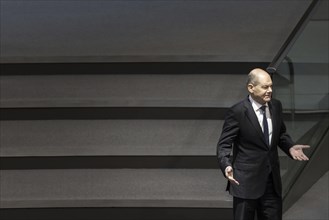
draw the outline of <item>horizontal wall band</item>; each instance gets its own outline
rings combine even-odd
[[[0,120],[57,120],[66,119],[179,119],[192,119],[223,120],[228,109],[228,108],[183,107],[86,107],[84,108],[0,108]],[[296,111],[294,117],[297,117],[296,120],[307,120],[311,118],[317,120],[325,117],[329,113],[326,111],[322,112],[312,111]],[[290,120],[291,116],[291,112],[287,110],[284,113],[285,120]]]
[[[115,169],[120,168],[148,168],[152,169],[159,168],[174,168],[179,169],[183,168],[192,169],[198,168],[199,169],[213,169],[219,168],[216,156],[77,156],[79,157],[71,156],[64,156],[52,157],[46,156],[48,157],[1,157],[0,166],[2,170],[23,169],[79,169],[88,168],[92,169],[109,168]]]
[[[39,75],[37,74],[45,75],[68,74],[143,74],[216,74],[227,73],[228,71],[233,74],[247,74],[252,69],[256,67],[265,68],[270,64],[266,62],[124,62],[102,63],[96,63],[2,63],[0,66],[0,75]]]
[[[1,209],[1,215],[3,220],[16,219],[16,220],[37,219],[47,219],[51,220],[66,219],[68,218],[73,219],[87,220],[94,219],[100,220],[115,219],[125,219],[136,220],[138,219],[151,220],[155,219],[160,220],[168,220],[166,219],[177,220],[187,218],[191,220],[197,220],[201,219],[206,220],[214,220],[219,218],[226,219],[232,219],[232,208],[199,208],[193,207],[189,208],[185,207],[145,207],[115,207],[117,208],[109,207],[105,208],[101,207],[93,208],[81,207],[83,208],[17,208]],[[226,203],[232,203],[230,201]]]
[[[0,120],[33,120],[62,119],[222,119],[224,116],[227,110],[226,108],[202,108],[194,107],[196,108],[174,107],[127,107],[103,107],[99,108],[95,107],[88,107],[84,108],[0,108]]]

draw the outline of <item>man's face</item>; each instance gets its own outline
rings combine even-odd
[[[257,85],[250,84],[248,85],[248,89],[252,98],[256,101],[261,104],[264,104],[270,101],[272,96],[272,82],[271,77],[267,74],[260,74],[257,78],[257,83],[254,83]]]

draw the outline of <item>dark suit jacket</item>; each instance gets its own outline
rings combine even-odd
[[[280,172],[280,168],[277,145],[290,157],[289,148],[293,146],[294,144],[290,137],[286,132],[286,128],[282,118],[282,104],[277,100],[273,99],[268,104],[271,115],[273,128],[271,146],[267,145],[256,115],[248,98],[235,105],[228,110],[223,127],[222,133],[217,146],[217,155],[222,172],[225,177],[225,168],[232,165],[234,177],[241,185],[230,184],[228,181],[228,189],[233,196],[246,199],[255,199],[261,197],[265,191],[268,176],[272,172],[276,193],[281,196],[282,190]],[[230,157],[233,146],[233,157]]]

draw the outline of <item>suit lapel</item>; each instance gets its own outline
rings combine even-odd
[[[265,139],[260,125],[258,121],[258,119],[250,102],[249,99],[246,99],[244,102],[245,109],[245,113],[250,122],[254,127],[258,134],[260,135],[264,142],[265,144]]]
[[[273,144],[273,140],[276,140],[277,130],[277,110],[273,104],[271,103],[273,102],[269,102],[268,104],[270,113],[271,114],[272,126],[272,138],[271,145]]]

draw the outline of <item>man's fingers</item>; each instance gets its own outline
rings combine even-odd
[[[310,145],[299,145],[297,146],[303,149],[308,148],[310,148]]]
[[[228,178],[230,182],[234,183],[235,184],[239,185],[239,182],[235,180],[232,176],[229,176]]]
[[[306,155],[302,154],[301,157],[303,160],[309,160],[309,159]]]
[[[303,161],[309,160],[309,159],[306,155],[303,154],[301,155],[296,156],[292,157],[296,160]]]
[[[225,171],[225,173],[226,177],[233,176],[233,169],[230,167],[228,167]]]
[[[304,161],[303,160],[301,156],[299,156],[296,158],[300,161]]]
[[[225,170],[225,174],[227,178],[231,183],[239,185],[239,182],[234,179],[233,176],[233,168],[230,166],[228,166]]]
[[[310,148],[310,145],[295,145],[290,152],[293,158],[294,159],[300,161],[306,161],[310,159],[303,153],[303,149]]]

